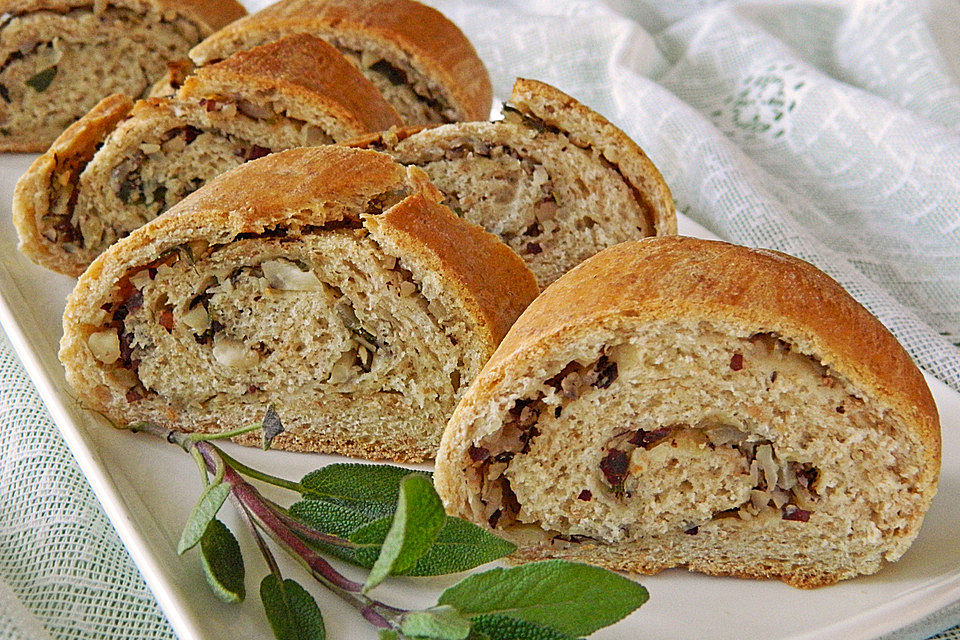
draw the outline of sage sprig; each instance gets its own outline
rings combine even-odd
[[[623,618],[648,600],[645,588],[618,574],[589,565],[553,560],[472,574],[444,591],[433,608],[411,610],[388,604],[369,595],[390,575],[435,576],[469,570],[512,553],[516,546],[471,523],[445,514],[429,473],[385,465],[334,464],[310,473],[298,482],[278,478],[245,465],[223,452],[212,441],[262,429],[264,449],[284,429],[272,407],[261,424],[220,434],[181,434],[145,422],[130,426],[178,445],[197,460],[205,487],[184,528],[177,550],[182,554],[198,546],[205,575],[215,595],[226,602],[241,602],[246,596],[243,556],[235,535],[216,516],[225,501],[231,499],[271,571],[260,583],[259,596],[276,640],[325,640],[326,632],[320,608],[312,595],[295,580],[282,575],[274,553],[277,548],[291,556],[320,584],[349,603],[387,640],[575,640]],[[264,497],[248,478],[299,493],[300,499],[287,508]],[[363,584],[341,575],[323,556],[332,556],[370,570]]]

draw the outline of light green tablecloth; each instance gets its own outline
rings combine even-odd
[[[960,224],[960,1],[934,0],[930,3],[895,0],[752,2],[621,0],[524,0],[496,2],[439,0],[431,1],[464,28],[490,69],[497,96],[508,96],[515,75],[549,81],[604,114],[632,135],[660,167],[682,211],[727,240],[785,251],[815,263],[835,277],[890,328],[925,369],[960,391]],[[0,354],[0,637],[20,639],[172,638],[173,633],[100,508],[9,346],[3,341]],[[923,638],[960,621],[960,607],[953,607],[889,638]],[[940,637],[960,639],[956,628]]]

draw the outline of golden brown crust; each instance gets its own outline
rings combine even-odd
[[[363,135],[338,143],[344,146],[365,149],[375,150],[379,151],[391,148],[400,142],[424,130],[438,125],[411,125],[394,127],[387,130]]]
[[[103,99],[87,114],[64,131],[43,155],[36,159],[27,171],[17,182],[13,200],[13,220],[19,236],[19,250],[35,262],[55,271],[77,277],[83,270],[61,253],[53,250],[54,245],[42,235],[40,230],[41,218],[49,212],[50,199],[54,190],[52,181],[62,175],[69,167],[71,174],[62,179],[75,179],[106,137],[131,111],[134,102],[123,94],[116,94]]]
[[[197,23],[205,26],[211,33],[247,15],[246,8],[235,0],[157,0],[161,7],[181,12],[193,18]]]
[[[626,315],[639,320],[669,317],[701,318],[744,325],[790,337],[805,353],[816,354],[824,364],[902,415],[906,424],[914,425],[921,440],[928,444],[928,468],[919,484],[934,482],[939,472],[940,432],[937,408],[923,376],[896,338],[833,279],[809,263],[776,251],[750,249],[722,242],[680,237],[667,237],[624,243],[601,252],[554,283],[522,314],[484,370],[498,370],[517,353],[554,339],[569,328],[602,322],[606,318]]]
[[[612,554],[608,547],[589,543],[582,543],[565,549],[553,548],[545,546],[523,548],[510,558],[516,561],[529,562],[553,559],[579,560],[600,566],[614,571],[621,571],[645,575],[655,575],[667,569],[678,568],[676,564],[649,557],[638,558]],[[750,567],[732,566],[733,560],[726,562],[698,560],[683,566],[691,571],[713,576],[723,576],[752,579],[777,579],[795,588],[810,589],[831,585],[855,575],[840,575],[826,571],[811,570],[808,566],[801,572],[788,575],[784,575],[782,567],[754,565]]]
[[[246,15],[246,9],[237,0],[5,0],[0,2],[0,12],[15,15],[44,10],[62,12],[81,7],[92,7],[96,10],[101,10],[110,5],[129,9],[142,13],[154,11],[166,16],[171,14],[185,16],[201,28],[202,35],[207,35]]]
[[[657,168],[640,147],[631,138],[601,115],[551,85],[535,80],[517,78],[513,87],[511,105],[547,125],[564,131],[575,143],[593,147],[600,151],[607,160],[614,165],[631,187],[646,216],[646,225],[658,235],[673,235],[677,233],[677,225],[673,197]]]
[[[416,253],[435,271],[450,274],[459,291],[459,296],[470,309],[471,316],[484,319],[478,329],[488,333],[486,340],[495,349],[520,314],[539,293],[539,288],[533,275],[518,256],[495,236],[457,216],[445,206],[418,195],[406,200],[382,215],[370,217],[366,223],[367,227],[391,236],[407,252]]]
[[[207,87],[212,84],[241,87],[249,94],[257,90],[267,91],[276,90],[307,108],[312,106],[361,131],[382,131],[402,124],[400,117],[369,80],[344,58],[336,48],[321,39],[305,34],[295,34],[253,49],[239,52],[219,63],[203,67],[193,76],[186,79],[178,93],[177,98],[199,98],[208,95]]]
[[[215,53],[225,42],[243,41],[252,34],[262,33],[266,37],[296,33],[310,33],[322,37],[336,33],[357,35],[405,52],[414,66],[435,81],[463,120],[479,120],[488,118],[492,103],[492,90],[487,72],[473,47],[461,31],[438,11],[412,0],[282,0],[217,32],[193,49],[190,54],[196,63],[204,65],[220,55]]]

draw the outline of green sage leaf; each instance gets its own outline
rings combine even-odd
[[[399,640],[399,634],[395,630],[389,629],[380,629],[378,632],[378,640]]]
[[[472,627],[471,621],[460,614],[455,608],[448,606],[440,606],[421,611],[412,611],[402,615],[400,631],[407,637],[426,638],[433,640],[465,640],[469,635]]]
[[[354,562],[363,567],[372,568],[381,554],[382,545],[393,524],[393,517],[385,517],[370,522],[351,533],[348,538],[352,542],[363,546],[354,551]]]
[[[559,632],[551,628],[504,616],[492,615],[484,615],[473,619],[471,631],[465,640],[583,640]],[[396,640],[397,636],[381,636],[390,640]]]
[[[182,554],[196,545],[230,493],[230,485],[224,482],[206,487],[192,511],[182,532],[177,549],[178,554]]]
[[[262,581],[260,587],[260,596],[269,623],[277,640],[325,640],[325,628],[321,612],[312,595],[292,579],[281,580],[277,575],[270,573]]]
[[[365,515],[355,510],[335,504],[317,500],[304,500],[296,503],[289,508],[288,513],[302,522],[324,533],[348,539],[351,532],[363,526],[369,519]],[[315,550],[338,558],[347,562],[368,568],[372,566],[375,558],[367,564],[361,564],[356,557],[356,550],[348,548],[326,544],[304,538],[305,542]]]
[[[468,640],[477,640],[482,637],[491,640],[577,640],[574,636],[567,635],[549,627],[502,615],[486,614],[473,618],[473,631]]]
[[[242,554],[238,542],[228,527],[219,520],[210,521],[200,541],[202,564],[207,581],[217,598],[229,603],[239,603],[245,598],[245,572]]]
[[[312,499],[295,502],[289,509],[289,514],[313,528],[325,533],[342,537],[363,546],[356,550],[313,543],[315,548],[362,567],[371,569],[379,555],[381,546],[392,524],[392,516],[373,519],[362,509]],[[447,516],[443,526],[427,553],[404,575],[417,576],[434,576],[462,572],[511,554],[516,548],[514,544],[460,518]]]
[[[516,545],[490,532],[460,518],[447,516],[443,526],[428,551],[406,575],[425,576],[443,575],[465,571],[511,554],[516,550]]]
[[[25,84],[29,86],[38,92],[43,92],[49,87],[57,73],[57,67],[53,66],[43,70],[35,74],[25,81]]]
[[[399,498],[392,524],[384,539],[381,551],[369,574],[364,586],[364,592],[368,591],[379,584],[389,575],[401,574],[413,568],[417,562],[430,548],[446,519],[442,503],[433,486],[431,478],[423,474],[413,473],[404,478],[400,484]]]
[[[460,518],[447,516],[442,527],[428,550],[405,575],[416,576],[437,576],[465,571],[508,555],[516,549],[514,544]],[[365,567],[371,567],[380,553],[380,548],[391,523],[389,519],[381,519],[362,527],[348,536],[350,541],[365,545],[355,552],[356,563]]]
[[[307,474],[301,481],[301,493],[304,498],[318,499],[354,508],[368,514],[372,519],[392,515],[396,507],[401,480],[412,473],[430,477],[428,472],[416,472],[400,467],[385,465],[340,463],[330,465]]]
[[[557,560],[550,560],[507,569],[499,568],[470,576],[445,591],[438,600],[438,604],[449,604],[471,618],[483,614],[498,614],[553,628],[568,635],[588,635],[623,618],[647,601],[648,593],[642,586],[614,572],[589,565]]]
[[[321,532],[342,537],[347,537],[355,531],[382,518],[370,518],[364,511],[352,507],[319,500],[301,500],[290,506],[288,510],[289,514]]]

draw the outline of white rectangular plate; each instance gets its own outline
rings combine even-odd
[[[0,321],[107,513],[182,640],[224,640],[271,637],[256,594],[260,580],[267,572],[252,543],[226,506],[222,515],[238,536],[247,558],[247,601],[238,606],[218,602],[206,586],[195,552],[179,558],[175,551],[181,528],[202,487],[193,461],[180,450],[148,436],[118,432],[79,407],[65,381],[57,355],[64,301],[74,282],[33,265],[16,251],[16,236],[11,221],[10,203],[15,182],[33,156],[0,156]],[[652,594],[649,603],[625,620],[596,634],[595,638],[706,638],[868,639],[906,626],[960,599],[960,552],[956,529],[960,519],[960,447],[960,396],[941,383],[928,377],[943,419],[943,468],[939,492],[918,539],[901,561],[871,576],[812,591],[797,590],[776,582],[707,577],[680,570],[639,578]],[[284,564],[285,573],[311,588],[323,610],[330,640],[373,640],[377,635],[348,607],[316,585],[296,565]],[[295,479],[340,457],[259,451],[226,445],[232,455],[276,475]],[[377,590],[387,603],[425,606],[433,603],[439,592],[458,578],[397,579]],[[681,216],[681,232],[708,238],[711,234]],[[289,503],[292,496],[273,495]]]

